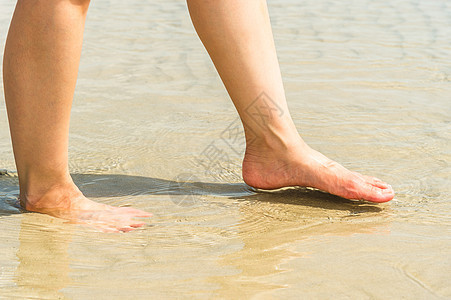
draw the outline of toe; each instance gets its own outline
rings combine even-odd
[[[361,195],[361,199],[373,202],[380,203],[387,202],[393,199],[394,195],[394,191],[390,187],[386,188],[380,188],[376,186],[370,184],[366,184],[366,186],[362,191]]]
[[[147,224],[143,222],[139,223],[135,223],[128,225],[133,228],[138,228],[143,226]]]
[[[355,174],[357,175],[368,183],[376,187],[383,189],[391,188],[391,186],[390,185],[375,177],[371,176],[364,175],[357,173]]]
[[[386,183],[379,180],[374,180],[370,181],[366,181],[372,185],[381,189],[388,189],[392,187]]]
[[[129,232],[134,230],[135,228],[128,226],[124,226],[119,228],[118,227],[118,232]]]

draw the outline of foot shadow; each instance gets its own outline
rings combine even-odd
[[[233,200],[254,201],[304,206],[332,210],[343,210],[352,212],[378,212],[383,210],[374,204],[366,202],[349,200],[316,190],[305,188],[290,188],[272,191],[265,191],[254,189],[243,183],[213,183],[197,181],[194,176],[186,180],[172,180],[139,176],[115,174],[86,174],[77,173],[71,174],[75,183],[88,198],[117,197],[144,195],[164,195],[209,196],[226,197]],[[19,193],[18,178],[14,173],[8,173],[0,176],[0,216],[23,213],[18,204],[17,198]]]
[[[256,193],[242,197],[231,197],[231,199],[239,199],[251,201],[256,201],[270,203],[292,205],[298,205],[306,207],[316,208],[326,210],[345,211],[349,211],[350,214],[371,213],[381,212],[383,209],[378,204],[365,201],[351,200],[330,194],[316,189],[299,187],[292,187],[271,191],[265,190],[259,190],[255,189]]]

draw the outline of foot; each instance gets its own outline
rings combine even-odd
[[[35,194],[31,196],[20,196],[20,203],[23,208],[29,211],[42,213],[67,220],[71,223],[82,224],[88,225],[104,232],[126,232],[131,231],[146,224],[145,222],[136,220],[133,218],[143,218],[150,217],[151,214],[137,209],[126,207],[115,207],[108,205],[95,202],[85,197],[73,183],[63,184],[47,190],[39,196]]]
[[[267,142],[253,143],[251,147],[247,147],[243,163],[243,179],[250,186],[262,189],[274,189],[291,186],[312,187],[348,199],[365,200],[378,203],[390,201],[394,196],[394,192],[391,186],[374,177],[366,176],[349,170],[309,147],[297,134],[289,143],[277,142]]]

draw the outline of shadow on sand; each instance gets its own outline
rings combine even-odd
[[[290,188],[271,191],[256,190],[243,183],[227,183],[171,180],[149,177],[114,174],[72,174],[74,181],[83,193],[88,197],[96,198],[109,197],[118,197],[142,195],[191,195],[224,197],[235,200],[257,201],[271,203],[295,205],[325,209],[363,213],[364,212],[380,212],[382,208],[367,202],[349,200],[316,190],[305,188]],[[17,176],[12,173],[0,175],[0,216],[23,213],[16,203],[19,189]]]

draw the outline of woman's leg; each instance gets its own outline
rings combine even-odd
[[[246,183],[256,188],[271,189],[289,186],[305,186],[314,187],[327,192],[350,199],[362,199],[375,202],[387,202],[395,196],[392,188],[378,179],[352,172],[307,146],[297,132],[288,110],[265,0],[187,0],[192,20],[198,34],[211,57],[237,109],[244,126],[247,144],[243,165],[243,178]]]
[[[129,208],[116,208],[94,202],[84,197],[74,184],[68,172],[68,136],[70,112],[77,74],[81,50],[84,25],[89,0],[18,0],[5,46],[4,63],[4,89],[14,153],[19,177],[21,205],[27,210],[44,213],[78,222],[90,223],[107,230],[130,230],[143,224],[131,218],[150,215],[147,213]]]

